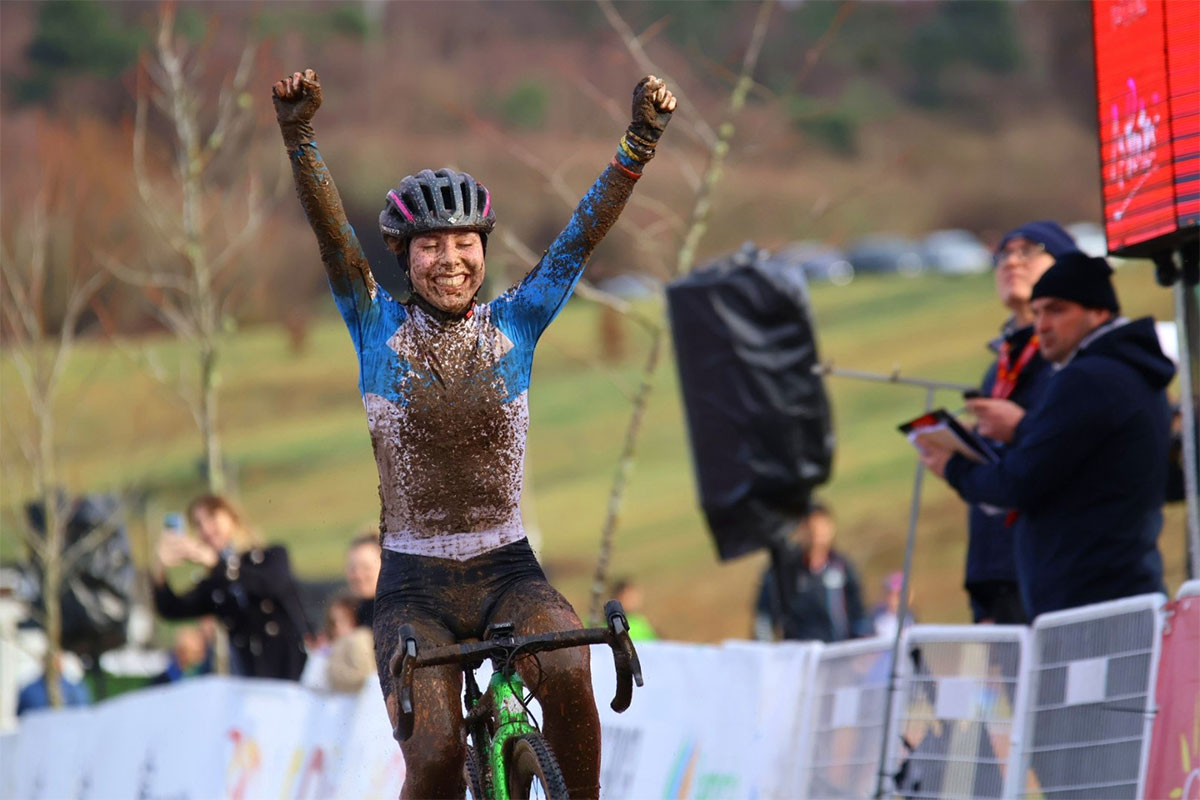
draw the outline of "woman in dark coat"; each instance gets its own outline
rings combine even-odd
[[[285,547],[255,547],[240,512],[225,498],[214,495],[201,495],[189,505],[187,519],[198,537],[168,530],[161,536],[157,550],[158,560],[153,577],[154,602],[158,613],[166,619],[186,619],[212,614],[218,618],[228,633],[230,644],[230,672],[237,675],[298,680],[306,659],[304,636],[311,630],[302,608]],[[177,595],[165,580],[165,569],[188,561],[208,569],[208,574],[186,592]]]

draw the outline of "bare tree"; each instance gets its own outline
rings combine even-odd
[[[224,329],[229,316],[241,255],[263,221],[265,205],[255,171],[249,167],[245,142],[254,118],[246,90],[256,49],[247,44],[233,73],[225,77],[214,103],[203,95],[206,50],[193,48],[174,32],[174,3],[161,5],[154,49],[144,57],[138,76],[137,107],[133,137],[133,168],[143,215],[154,235],[152,254],[141,264],[132,267],[106,257],[105,266],[121,280],[141,288],[157,318],[182,342],[194,358],[194,370],[173,376],[146,356],[142,362],[161,381],[174,384],[201,433],[208,486],[214,492],[224,491],[226,481],[219,425],[218,373]],[[158,112],[162,142],[155,149],[150,130],[151,107]]]
[[[52,214],[51,190],[43,185],[24,214],[10,226],[11,234],[0,245],[0,328],[8,355],[28,404],[28,427],[15,422],[12,400],[6,400],[6,419],[29,465],[35,500],[43,508],[43,529],[20,528],[34,563],[41,569],[43,610],[39,619],[46,633],[45,678],[51,705],[58,707],[62,702],[59,674],[62,632],[61,588],[81,565],[82,559],[115,530],[106,523],[68,547],[65,535],[70,514],[67,496],[60,488],[56,441],[59,420],[55,404],[67,364],[73,351],[82,316],[106,277],[76,245],[74,225],[68,214]],[[74,204],[74,197],[67,191],[58,206]],[[51,241],[59,257],[53,259]]]

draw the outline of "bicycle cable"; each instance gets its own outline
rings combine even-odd
[[[529,705],[530,701],[534,699],[537,689],[541,686],[546,674],[535,651],[523,655],[531,659],[537,670],[537,680],[535,685],[532,681],[527,684],[528,696],[523,697],[520,693],[516,694],[518,700],[535,730],[541,731],[540,725]],[[515,672],[515,660],[525,645],[520,645],[507,653],[503,666],[504,673]]]

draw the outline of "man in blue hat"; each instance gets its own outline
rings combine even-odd
[[[1039,355],[1030,303],[1033,286],[1063,254],[1079,251],[1075,241],[1057,222],[1046,220],[1028,222],[1007,233],[996,246],[993,259],[997,296],[1010,313],[999,336],[987,344],[996,357],[984,375],[978,398],[967,400],[967,408],[977,417],[979,433],[989,438],[998,451],[1010,444],[1017,424],[1026,412],[1040,397],[1050,373],[1047,362]],[[1017,624],[1026,622],[1019,595],[1013,546],[1014,512],[981,504],[970,504],[968,515],[969,533],[964,582],[975,623]]]
[[[1156,542],[1161,529],[1170,423],[1165,389],[1175,373],[1173,363],[1162,353],[1151,317],[1131,321],[1121,316],[1107,261],[1076,252],[1064,254],[1036,283],[1030,295],[1039,350],[1053,371],[1040,399],[1030,407],[1017,426],[1013,442],[996,463],[978,464],[938,447],[924,447],[921,460],[969,502],[1017,509],[1014,529],[1016,568],[1023,606],[1028,616],[1141,594],[1164,591],[1162,558]]]

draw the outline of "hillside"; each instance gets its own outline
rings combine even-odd
[[[293,353],[283,329],[257,326],[228,335],[222,389],[225,445],[237,471],[240,499],[266,538],[287,543],[302,577],[337,577],[344,545],[353,535],[377,522],[377,480],[357,389],[353,352],[339,319],[323,313],[302,353]],[[630,324],[626,354],[617,364],[602,364],[596,343],[600,312],[579,300],[572,302],[540,342],[531,397],[532,423],[527,462],[526,517],[541,532],[541,555],[553,578],[575,604],[586,604],[603,514],[646,340]],[[708,641],[745,634],[762,555],[720,565],[698,515],[673,363],[662,364],[617,536],[612,574],[633,576],[645,585],[649,615],[672,637]],[[167,366],[179,352],[173,342],[150,337],[113,344],[87,343],[75,354],[60,402],[62,458],[68,483],[75,491],[138,488],[148,491],[147,520],[156,524],[164,511],[180,508],[200,487],[198,437],[173,393],[133,365],[128,353],[144,348]],[[988,276],[957,279],[931,276],[915,279],[858,279],[848,287],[815,286],[813,296],[823,357],[845,367],[886,372],[899,365],[906,374],[972,383],[987,363],[981,346],[1001,321]],[[839,444],[833,480],[824,492],[840,519],[840,546],[863,567],[870,601],[882,575],[900,566],[915,459],[894,425],[922,408],[921,391],[830,378]],[[922,622],[962,622],[968,618],[960,580],[964,548],[962,505],[945,487],[931,481],[925,488],[915,564],[915,606]],[[8,431],[0,442],[4,491],[0,539],[5,561],[16,557],[17,505],[29,487],[16,440]],[[1134,263],[1117,272],[1118,289],[1128,314],[1170,318],[1171,295],[1154,285],[1149,265]],[[1171,588],[1182,580],[1182,513],[1170,506],[1162,542]],[[7,424],[20,429],[19,404],[6,403]],[[0,360],[0,382],[13,387],[11,361]],[[144,520],[132,526],[139,548],[145,548]],[[956,396],[939,400],[957,409]]]

